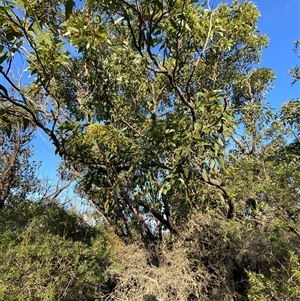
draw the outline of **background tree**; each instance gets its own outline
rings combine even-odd
[[[0,269],[1,273],[0,280],[0,300],[93,300],[99,284],[105,281],[105,269],[109,261],[108,256],[111,244],[101,228],[94,228],[86,223],[83,218],[71,211],[67,211],[60,205],[52,201],[47,204],[39,202],[24,202],[20,202],[14,206],[8,205],[1,210],[0,214],[1,226]]]
[[[32,154],[32,148],[30,144],[33,137],[34,128],[30,128],[24,129],[24,124],[20,113],[14,116],[16,112],[14,107],[10,106],[2,106],[1,109],[0,134],[0,156],[1,160],[0,167],[0,208],[2,208],[5,204],[13,202],[16,198],[21,199],[25,199],[27,194],[32,193],[37,188],[38,182],[35,176],[35,164],[29,161]]]
[[[273,250],[270,250],[270,259],[268,260],[271,264],[267,270],[262,270],[255,273],[249,272],[251,285],[250,294],[251,299],[256,300],[278,300],[282,299],[291,300],[299,299],[300,293],[299,288],[299,250],[297,242],[300,234],[299,211],[299,163],[299,100],[295,99],[283,104],[281,108],[280,115],[275,120],[269,132],[272,136],[272,141],[264,152],[267,156],[267,160],[269,184],[267,190],[263,193],[268,196],[267,201],[267,205],[264,210],[268,208],[268,226],[271,229],[266,229],[266,233],[269,240],[269,244]],[[298,80],[297,77],[298,68],[296,67],[290,72],[293,78],[292,85]],[[298,46],[298,42],[295,42],[295,50]],[[272,259],[276,259],[275,263]]]

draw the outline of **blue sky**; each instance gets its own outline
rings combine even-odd
[[[293,42],[300,37],[300,0],[255,0],[254,3],[256,4],[262,15],[258,23],[259,31],[268,35],[270,39],[269,46],[264,52],[262,59],[262,65],[273,69],[277,74],[273,90],[268,95],[266,100],[270,103],[272,107],[279,108],[281,104],[293,98],[299,97],[300,93],[300,87],[299,82],[291,87],[291,77],[288,73],[288,70],[300,63],[298,58],[293,52]]]
[[[269,47],[263,53],[261,65],[273,69],[277,75],[274,84],[274,89],[267,96],[266,100],[274,108],[279,109],[281,104],[289,100],[300,96],[300,87],[299,82],[291,87],[291,77],[288,73],[288,70],[300,63],[298,58],[293,52],[293,42],[300,37],[300,23],[299,19],[300,13],[300,0],[254,0],[254,1],[262,15],[259,21],[258,26],[259,31],[268,35],[270,39]],[[36,161],[42,161],[41,173],[47,175],[51,178],[55,178],[55,167],[58,166],[59,160],[58,156],[55,156],[50,142],[47,142],[47,137],[42,138],[39,133],[34,143]],[[209,1],[213,3],[223,2],[222,1]]]

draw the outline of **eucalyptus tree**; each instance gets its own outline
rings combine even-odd
[[[86,1],[80,8],[73,7],[72,1],[25,1],[2,1],[1,10],[1,73],[6,84],[14,93],[0,90],[2,101],[10,102],[24,111],[24,118],[32,122],[47,134],[64,160],[66,167],[81,178],[78,189],[91,200],[108,223],[115,227],[120,235],[133,238],[138,233],[148,241],[156,240],[165,229],[179,235],[187,220],[194,211],[213,210],[226,219],[234,218],[236,209],[223,175],[226,148],[236,145],[241,153],[247,152],[242,143],[234,134],[235,127],[241,122],[245,124],[256,117],[247,106],[259,106],[274,75],[269,69],[258,67],[263,48],[267,46],[268,38],[259,32],[257,26],[259,13],[253,2],[235,1],[230,5],[222,4],[212,9],[208,4],[195,1]],[[32,78],[25,89],[15,84],[10,74],[14,60],[26,59]]]

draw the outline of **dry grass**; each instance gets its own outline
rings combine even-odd
[[[164,241],[160,247],[159,256],[159,265],[157,266],[149,263],[150,253],[143,248],[136,244],[125,246],[120,251],[118,263],[111,267],[108,272],[110,276],[116,280],[116,285],[112,293],[108,295],[103,294],[100,300],[115,301],[133,301],[137,300],[146,301],[159,301],[172,300],[176,301],[191,300],[205,300],[200,296],[203,296],[203,289],[205,288],[209,275],[204,267],[198,266],[192,267],[188,257],[188,250],[184,245],[184,243],[179,241],[176,242]]]

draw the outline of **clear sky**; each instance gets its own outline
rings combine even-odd
[[[258,24],[259,29],[262,33],[266,33],[270,39],[269,46],[264,52],[262,59],[262,65],[267,66],[274,70],[277,74],[273,91],[269,93],[266,100],[270,103],[272,107],[279,108],[282,103],[294,98],[300,97],[300,87],[299,82],[291,87],[291,77],[287,71],[296,65],[300,65],[299,59],[297,57],[293,52],[293,42],[300,37],[300,0],[256,0],[254,1],[261,13],[261,17]]]
[[[293,42],[300,37],[300,0],[254,0],[254,1],[262,15],[259,21],[258,26],[259,31],[268,35],[270,39],[269,47],[264,52],[261,65],[273,69],[277,75],[274,85],[274,90],[267,95],[266,101],[270,103],[273,108],[279,109],[281,104],[293,98],[299,98],[300,94],[300,87],[299,82],[291,87],[291,77],[287,71],[296,65],[300,65],[299,59],[293,52]],[[41,172],[51,178],[55,178],[55,167],[58,165],[59,159],[54,153],[51,143],[44,141],[38,133],[34,142],[35,152],[35,161],[42,161],[42,165]],[[219,0],[210,0],[211,3],[225,2]]]

